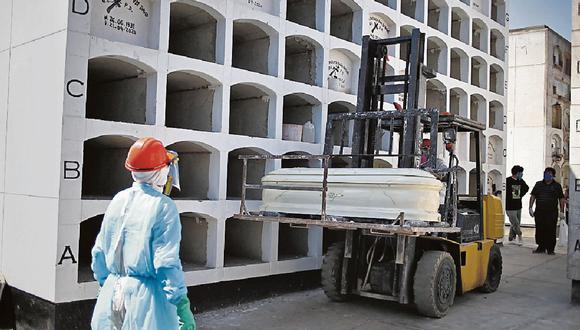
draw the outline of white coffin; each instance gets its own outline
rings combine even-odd
[[[444,185],[428,172],[418,169],[377,168],[361,169],[343,168],[345,169],[329,169],[327,203],[327,214],[334,216],[385,219],[395,219],[400,213],[404,211],[406,220],[441,221],[438,211],[440,201],[439,194]],[[321,192],[313,191],[305,191],[264,189],[262,211],[299,214],[321,214]],[[282,186],[322,187],[323,170],[319,168],[288,168],[273,171],[261,179],[263,185]]]

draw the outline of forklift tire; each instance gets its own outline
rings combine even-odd
[[[480,287],[480,291],[486,293],[491,293],[496,291],[500,285],[502,272],[502,258],[501,251],[498,245],[494,244],[490,250],[490,254],[489,258],[487,275],[486,279],[482,287]]]
[[[425,251],[418,262],[414,278],[413,290],[415,303],[419,312],[423,315],[436,318],[440,318],[446,315],[448,310],[453,304],[456,291],[456,283],[457,279],[455,263],[453,259],[449,253],[440,251]]]
[[[341,294],[341,283],[342,267],[344,256],[344,242],[336,242],[329,247],[324,257],[321,269],[321,281],[324,292],[330,299],[337,302],[341,302],[347,300],[347,295]]]

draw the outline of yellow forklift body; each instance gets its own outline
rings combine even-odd
[[[463,293],[468,292],[474,289],[481,287],[484,283],[487,277],[490,252],[491,248],[494,244],[494,240],[483,239],[485,240],[468,243],[464,243],[460,245],[461,265],[461,273],[462,289]]]
[[[499,239],[503,238],[504,234],[505,219],[501,199],[495,196],[491,195],[487,195],[483,197],[484,211],[483,210],[484,237],[488,239]]]

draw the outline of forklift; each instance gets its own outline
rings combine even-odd
[[[247,221],[273,221],[298,226],[319,226],[342,233],[341,239],[332,243],[323,258],[321,276],[323,291],[333,301],[343,301],[355,295],[405,304],[414,304],[420,313],[428,317],[440,318],[446,315],[456,295],[476,290],[488,293],[496,291],[501,281],[502,257],[497,241],[503,237],[504,217],[500,198],[482,193],[482,152],[480,144],[485,127],[482,123],[431,108],[419,108],[418,104],[427,79],[434,76],[423,64],[425,35],[415,28],[411,35],[381,40],[371,40],[367,35],[363,39],[356,113],[328,114],[323,155],[242,155],[242,195],[239,214],[233,217]],[[403,211],[394,219],[380,219],[349,217],[337,218],[327,214],[328,170],[346,158],[351,168],[373,168],[375,158],[390,157],[397,160],[398,168],[419,168],[427,171],[444,183],[444,197],[439,208],[441,222],[407,220]],[[246,208],[246,189],[301,190],[299,187],[270,186],[246,183],[248,162],[265,159],[298,159],[317,160],[322,163],[323,177],[320,187],[304,186],[303,190],[320,191],[321,213],[306,215],[251,211]],[[475,152],[476,187],[474,195],[458,195],[458,178],[459,160],[454,151],[457,136],[462,133],[471,134],[475,139]],[[404,74],[386,76],[387,49],[396,45],[407,48],[408,57]],[[403,105],[395,110],[384,110],[385,96],[403,94]],[[448,166],[438,167],[438,149],[436,141],[443,141],[448,158]],[[348,126],[354,127],[352,134],[352,148],[345,148],[348,136],[345,132]],[[429,150],[421,149],[421,143],[426,136],[433,142]],[[399,136],[397,152],[394,152],[393,136]],[[388,147],[380,145],[386,133],[389,137]],[[338,136],[341,141],[337,147],[336,142]]]

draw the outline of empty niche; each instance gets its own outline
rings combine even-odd
[[[448,19],[449,12],[449,8],[444,0],[428,0],[428,26],[429,26],[446,34],[448,30],[448,25],[449,17]]]
[[[82,199],[110,199],[118,192],[131,186],[133,181],[130,172],[124,167],[128,151],[134,141],[130,138],[122,136],[103,136],[84,141],[82,180]]]
[[[179,2],[174,2],[170,6],[169,52],[174,54],[210,62],[217,62],[216,44],[218,29],[218,20],[212,15],[201,7]],[[200,3],[199,6],[205,6]]]
[[[308,40],[307,38],[295,36],[288,36],[286,40],[285,71],[285,79],[300,82],[311,85],[321,85],[320,73],[322,65],[321,64],[317,57],[319,48],[317,44]]]
[[[210,182],[210,175],[211,167],[210,165],[211,151],[199,144],[191,142],[179,142],[168,146],[167,149],[177,152],[179,156],[179,163],[180,184],[181,190],[173,189],[171,193],[171,197],[181,199],[204,200],[208,200],[208,193]]]
[[[329,54],[328,73],[328,88],[339,92],[348,93],[354,93],[353,86],[356,86],[355,79],[357,79],[358,67],[358,58],[353,54],[346,50],[332,49]]]
[[[504,94],[504,72],[502,68],[498,65],[493,63],[490,67],[490,71],[489,76],[490,74],[489,84],[490,88],[488,89],[492,92],[502,95]]]
[[[463,195],[467,194],[467,176],[466,172],[463,168],[459,167],[458,169],[457,167],[457,180],[458,190],[458,194]]]
[[[277,61],[277,56],[274,54],[270,56],[271,49],[274,50],[275,48],[270,36],[265,30],[258,26],[258,22],[250,21],[234,21],[233,32],[232,65],[233,67],[264,74],[276,75],[275,70],[270,70],[270,60]]]
[[[287,0],[287,11],[286,16],[287,20],[296,23],[313,29],[317,29],[317,1],[321,0]],[[320,27],[318,30],[322,30]],[[318,24],[321,26],[323,24]]]
[[[320,122],[320,103],[315,98],[305,94],[299,93],[284,96],[283,111],[283,139],[288,140],[307,142],[318,142],[316,128]],[[304,125],[309,122],[314,126],[314,132],[307,132],[309,128]]]
[[[469,173],[469,191],[468,189],[469,196],[477,196],[477,173],[476,169],[472,169]],[[481,174],[481,177],[483,180],[484,176],[483,171]],[[484,188],[482,187],[481,187],[482,189]]]
[[[459,88],[452,88],[450,91],[450,111],[452,114],[459,115],[465,117],[467,114],[468,100],[466,92]]]
[[[187,129],[203,131],[214,131],[213,122],[214,99],[216,92],[216,85],[201,77],[191,73],[183,72],[174,72],[167,75],[166,116],[165,121],[167,127]]]
[[[447,112],[447,90],[444,84],[439,81],[435,79],[431,79],[427,81],[426,88],[427,88],[426,97],[426,104],[428,108],[435,108],[439,110],[439,112]]]
[[[487,88],[487,63],[482,57],[476,56],[471,58],[471,84],[478,87],[483,88]]]
[[[470,35],[469,27],[469,23],[470,19],[466,12],[461,9],[455,6],[452,10],[451,32],[451,36],[455,39],[459,40],[469,45],[469,33]]]
[[[504,122],[504,116],[503,105],[500,103],[496,101],[491,101],[489,104],[489,128],[497,129],[499,130],[503,130]]]
[[[360,39],[362,34],[362,16],[362,10],[353,0],[331,0],[330,34],[335,37],[351,42],[360,43]]]
[[[478,94],[474,94],[470,96],[470,114],[469,118],[479,122],[485,124],[486,120],[486,107],[487,103],[485,99],[482,95]]]
[[[487,28],[484,22],[480,19],[474,18],[472,22],[472,45],[473,47],[487,53]]]
[[[96,240],[96,238],[100,230],[104,215],[101,214],[85,220],[81,222],[80,227],[78,257],[78,270],[77,279],[79,283],[95,281],[91,267],[92,257],[91,252]]]
[[[271,104],[270,96],[262,90],[250,84],[238,84],[231,87],[230,96],[230,106],[229,133],[234,134],[265,138],[269,136],[269,115]]]
[[[506,20],[506,5],[505,0],[492,0],[491,5],[491,18],[495,21],[504,26],[505,26]]]
[[[448,55],[447,45],[440,39],[436,37],[429,37],[427,40],[427,67],[439,73],[443,74],[447,74],[447,61]]]
[[[397,10],[397,0],[376,0],[374,1],[390,8],[394,10]]]
[[[263,223],[259,221],[238,220],[233,218],[228,218],[225,224],[225,236],[224,267],[239,266],[260,263],[262,262],[262,235]]]
[[[120,59],[109,57],[99,57],[88,60],[88,69],[86,111],[86,118],[142,124],[153,124],[152,114],[149,119],[147,115],[148,101],[148,78],[153,76],[137,66]],[[151,84],[155,84],[155,80],[151,79]]]
[[[321,160],[305,159],[282,159],[281,164],[281,168],[320,168]],[[296,155],[307,156],[311,154],[304,152],[297,151],[295,152],[290,152],[284,155]]]
[[[418,21],[423,22],[424,20],[424,8],[425,0],[401,0],[401,13]]]
[[[349,121],[334,121],[333,124],[334,128],[332,134],[333,132],[333,140],[335,146],[340,146],[341,144],[345,147],[351,146],[352,140],[352,135],[353,121],[351,120]],[[341,101],[337,101],[332,103],[328,105],[328,114],[339,114],[344,113],[355,112],[356,108],[353,104]]]
[[[264,151],[258,149],[242,148],[231,151],[228,156],[227,193],[227,199],[237,199],[241,198],[242,175],[243,169],[243,161],[239,159],[239,155],[261,155],[268,154]],[[261,184],[261,178],[265,175],[267,163],[266,160],[248,160],[246,184]],[[246,192],[246,198],[250,200],[261,200],[262,192],[259,190],[252,190],[248,189]]]
[[[471,133],[469,135],[469,161],[472,162],[476,162],[477,153],[476,146],[476,141],[475,134]],[[480,147],[479,149],[481,153],[481,161],[482,163],[486,163],[486,156],[485,140],[485,136],[481,135],[480,140]]]
[[[278,260],[287,260],[300,258],[308,256],[308,238],[309,230],[306,228],[299,228],[291,227],[290,224],[282,223],[279,224],[278,239]]]
[[[455,79],[460,80],[464,82],[468,82],[469,66],[469,58],[467,54],[462,50],[458,48],[452,48],[451,53],[450,66],[451,64],[450,76]]]
[[[180,244],[180,257],[182,265],[184,271],[191,271],[208,269],[207,246],[208,241],[207,241],[209,225],[209,219],[197,213],[181,213],[180,218],[182,229],[181,235],[182,237]]]
[[[490,33],[490,54],[495,57],[501,60],[505,60],[505,39],[503,35],[499,30],[493,29],[492,29]]]
[[[401,26],[400,31],[400,36],[403,37],[408,37],[412,35],[412,31],[415,27],[407,25],[403,26]],[[400,51],[399,58],[403,61],[408,61],[409,55],[409,47],[407,46],[401,45],[400,47]]]

